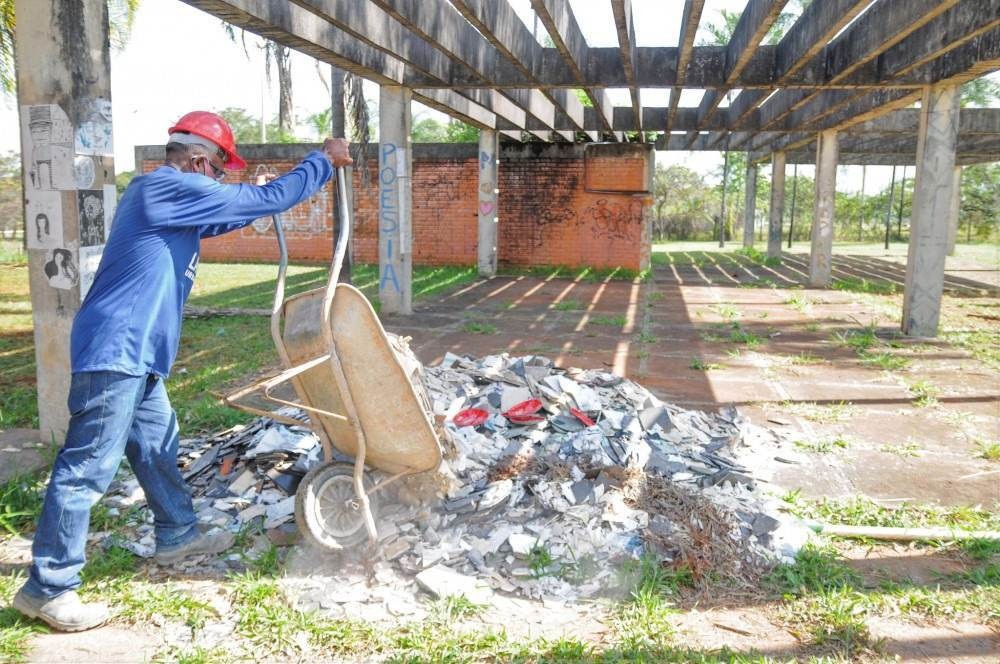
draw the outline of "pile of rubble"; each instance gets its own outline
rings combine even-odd
[[[624,561],[648,554],[687,568],[696,576],[710,573],[750,582],[775,561],[792,556],[805,538],[804,531],[777,511],[760,490],[747,462],[756,448],[775,444],[774,434],[747,422],[733,407],[714,413],[687,410],[662,402],[638,384],[603,371],[556,368],[547,358],[499,355],[478,359],[448,355],[439,366],[425,368],[424,383],[441,433],[444,460],[434,480],[415,475],[380,493],[378,557],[435,594],[438,588],[489,588],[531,597],[589,598],[617,589]],[[194,490],[200,520],[231,530],[258,525],[275,544],[289,543],[295,535],[294,494],[303,475],[320,461],[321,444],[306,425],[291,428],[263,418],[208,439],[183,441],[181,468]],[[129,548],[141,555],[152,554],[152,530],[147,522]],[[123,507],[137,499],[133,480],[122,485],[112,501]],[[438,492],[430,500],[421,483]]]

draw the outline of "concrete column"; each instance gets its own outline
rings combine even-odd
[[[767,253],[768,258],[780,258],[781,252],[781,237],[784,207],[785,187],[785,174],[786,156],[783,151],[772,152],[772,172],[771,195]]]
[[[745,181],[745,199],[744,222],[743,245],[746,249],[752,247],[754,243],[755,215],[756,209],[757,179],[757,168],[756,164],[750,163],[748,158]]]
[[[399,86],[382,86],[380,90],[379,133],[379,293],[382,313],[412,314],[412,228],[411,151],[410,146],[411,124],[410,102],[412,93],[410,89]]]
[[[948,256],[954,255],[957,236],[959,228],[959,221],[961,205],[961,189],[962,165],[956,165],[954,171],[949,219],[948,248]]]
[[[814,216],[811,237],[810,266],[809,283],[813,288],[826,288],[831,281],[836,183],[836,174],[839,153],[837,131],[820,132],[817,143]]]
[[[16,0],[14,7],[17,30],[15,65],[17,70],[28,260],[35,344],[40,435],[42,442],[63,442],[68,416],[66,405],[70,373],[69,340],[72,321],[94,278],[104,247],[116,203],[111,121],[108,13],[106,0]]]
[[[922,100],[912,207],[912,215],[903,307],[902,331],[907,335],[929,337],[937,335],[944,278],[945,257],[947,253],[950,212],[953,202],[960,94],[959,87],[953,84],[924,89]]]
[[[498,223],[498,177],[499,151],[498,132],[494,130],[480,129],[479,138],[479,169],[477,263],[480,276],[494,276],[497,270]]]

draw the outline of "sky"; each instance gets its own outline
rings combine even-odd
[[[273,117],[277,111],[277,90],[267,84],[258,39],[248,33],[246,53],[241,43],[229,41],[220,20],[177,0],[141,0],[132,35],[125,49],[112,53],[112,96],[116,170],[125,171],[134,168],[134,146],[163,143],[167,127],[189,110],[240,107],[257,116]],[[676,46],[682,0],[632,0],[638,45]],[[313,58],[293,51],[293,96],[296,115],[300,120],[329,106],[329,98]],[[605,0],[570,0],[585,37],[591,46],[618,46],[609,2]],[[682,163],[713,180],[721,170],[722,157],[717,153],[657,152],[657,164]],[[19,131],[15,99],[0,100],[0,153],[19,149]],[[697,39],[705,36],[704,25],[721,22],[721,10],[741,11],[747,0],[707,0]],[[855,191],[860,188],[860,166],[841,169],[838,190]],[[890,167],[869,167],[868,174],[869,191],[888,185]],[[530,0],[509,0],[529,28],[534,28]],[[642,91],[644,105],[667,105],[667,95],[665,91]],[[682,106],[696,106],[702,93],[687,90],[681,100]],[[626,89],[609,91],[616,105],[630,105]],[[416,104],[413,110],[415,118],[445,116]],[[377,86],[370,83],[365,95],[377,99]],[[811,174],[812,167],[800,168],[800,173]]]

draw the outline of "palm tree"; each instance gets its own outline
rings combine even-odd
[[[15,0],[0,0],[0,94],[13,95],[16,89],[16,78],[14,52],[16,29],[15,9],[14,8]],[[123,49],[129,38],[140,0],[107,0],[110,38],[111,45],[117,49]]]

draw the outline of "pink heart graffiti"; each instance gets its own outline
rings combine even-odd
[[[486,215],[490,214],[494,211],[495,207],[493,202],[485,201],[487,202],[479,202],[479,211],[481,215]]]

